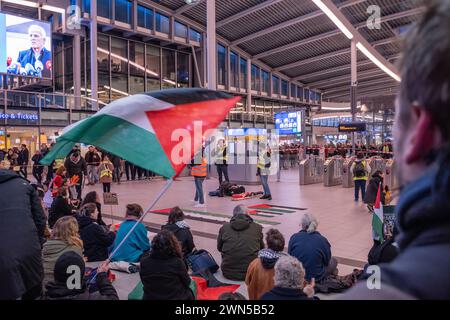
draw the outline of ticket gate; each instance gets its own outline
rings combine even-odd
[[[395,173],[396,167],[395,169],[396,165],[394,159],[388,159],[386,162],[385,174],[384,179],[384,185],[387,185],[391,191],[397,187],[397,181]]]
[[[344,159],[340,156],[334,156],[331,158],[326,160],[324,164],[324,186],[328,187],[331,186],[335,186],[341,184],[342,182],[343,175],[342,175]]]
[[[317,156],[312,156],[309,158],[301,161],[299,167],[299,184],[304,185],[318,183],[322,183],[324,178],[324,160]]]
[[[353,172],[351,172],[351,168],[356,158],[354,157],[349,157],[344,160],[342,171],[342,186],[345,188],[349,188],[354,187]]]
[[[384,173],[386,168],[386,160],[378,156],[374,156],[369,159],[370,173],[371,176],[376,171],[378,170]]]

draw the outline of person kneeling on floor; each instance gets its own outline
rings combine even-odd
[[[74,251],[67,251],[58,258],[55,264],[54,271],[54,281],[49,282],[46,287],[46,293],[44,297],[45,300],[119,300],[117,293],[107,276],[109,269],[107,261],[103,262],[97,269],[96,282],[99,291],[91,292],[84,278],[85,268],[85,263],[82,257]],[[77,274],[81,275],[79,280],[72,277]],[[69,288],[68,283],[73,284],[73,288]]]

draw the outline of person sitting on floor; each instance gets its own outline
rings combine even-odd
[[[150,243],[147,234],[147,230],[143,223],[137,222],[143,213],[142,207],[138,204],[128,204],[126,207],[126,213],[125,220],[120,224],[114,244],[114,247],[112,251],[114,251],[135,224],[139,223],[134,230],[115,254],[111,258],[111,262],[120,261],[124,261],[130,263],[134,263],[139,262],[141,255],[150,249]]]
[[[96,261],[105,261],[108,257],[108,249],[114,242],[116,235],[114,231],[115,227],[112,225],[109,231],[104,226],[100,226],[97,222],[98,213],[96,205],[92,203],[88,203],[81,208],[80,215],[78,220],[80,229],[80,235],[84,245],[84,254],[87,258],[89,262]]]
[[[194,295],[190,288],[191,279],[188,274],[185,264],[182,258],[181,246],[179,242],[172,232],[166,230],[162,230],[152,239],[152,249],[141,257],[140,264],[140,277],[143,284],[144,292],[143,300],[194,300]]]
[[[305,270],[300,262],[294,257],[286,255],[279,258],[275,265],[274,288],[262,295],[260,300],[314,300],[314,280],[312,280],[310,284],[305,284]]]
[[[318,223],[314,216],[307,213],[303,215],[301,222],[301,231],[293,235],[290,239],[288,247],[288,253],[298,259],[305,268],[307,282],[314,278],[318,283],[329,275],[337,275],[337,260],[331,256],[331,246],[327,239],[317,231]]]
[[[53,270],[57,259],[64,253],[70,251],[74,251],[82,257],[83,255],[83,243],[79,236],[79,227],[76,219],[71,216],[64,216],[59,219],[56,222],[51,233],[51,238],[43,244],[42,255],[44,270],[43,288],[49,282],[54,280]]]
[[[176,237],[180,243],[182,249],[183,257],[186,258],[192,252],[195,247],[192,234],[189,225],[185,222],[184,218],[184,214],[182,210],[177,206],[170,210],[168,219],[168,223],[162,227],[162,230],[167,230],[172,232]]]
[[[50,228],[53,228],[56,221],[62,217],[67,216],[73,216],[72,210],[73,208],[69,202],[67,188],[63,186],[59,188],[58,187],[57,196],[54,198],[49,211],[48,223]]]
[[[67,251],[60,256],[55,263],[54,272],[54,281],[49,282],[46,287],[45,300],[119,300],[117,293],[107,276],[109,269],[107,261],[103,262],[97,269],[96,282],[99,291],[90,292],[83,275],[85,272],[85,263],[82,257],[74,251]],[[74,273],[74,268],[78,269],[81,276],[81,280],[79,289],[75,288],[68,288],[69,277],[73,277]]]
[[[252,300],[258,300],[262,294],[270,290],[274,287],[274,267],[280,256],[284,255],[283,251],[285,243],[285,239],[278,229],[269,229],[266,236],[267,249],[260,250],[256,259],[252,261],[248,268],[245,282],[247,286],[249,299]]]
[[[245,280],[246,275],[249,264],[258,256],[258,251],[264,248],[263,236],[262,231],[262,226],[254,222],[248,213],[248,209],[244,205],[239,205],[234,208],[232,217],[229,223],[224,224],[219,231],[217,242],[217,249],[222,255],[222,262],[221,267],[224,277],[231,280],[241,281]]]
[[[102,218],[101,203],[100,198],[97,192],[95,191],[91,191],[86,194],[82,202],[81,203],[81,207],[88,203],[93,203],[96,205],[98,212],[97,224],[98,223],[100,225],[106,226],[106,224],[103,220]]]

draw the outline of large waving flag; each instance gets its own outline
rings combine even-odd
[[[374,211],[372,220],[372,224],[373,230],[377,236],[379,236],[380,241],[383,242],[383,205],[381,202],[381,184],[380,182],[379,186],[376,199],[374,206]]]
[[[117,100],[109,104],[92,116],[67,127],[52,149],[40,163],[48,166],[55,158],[65,158],[76,143],[81,143],[93,145],[122,158],[140,167],[154,172],[167,178],[171,178],[179,174],[185,166],[188,161],[180,161],[181,149],[190,151],[189,154],[183,154],[184,159],[191,159],[196,152],[201,148],[202,136],[207,136],[206,131],[217,127],[240,98],[221,92],[197,88],[173,89],[134,95]],[[180,144],[186,148],[180,148]]]

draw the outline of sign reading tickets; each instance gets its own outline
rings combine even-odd
[[[117,193],[104,193],[103,196],[103,200],[105,205],[118,205],[118,197]]]
[[[0,119],[4,119],[19,120],[24,120],[37,121],[40,119],[39,118],[38,114],[17,112],[19,113],[0,113]]]
[[[366,131],[366,123],[362,122],[349,122],[347,123],[339,123],[338,127],[338,131],[341,132],[362,132]]]

